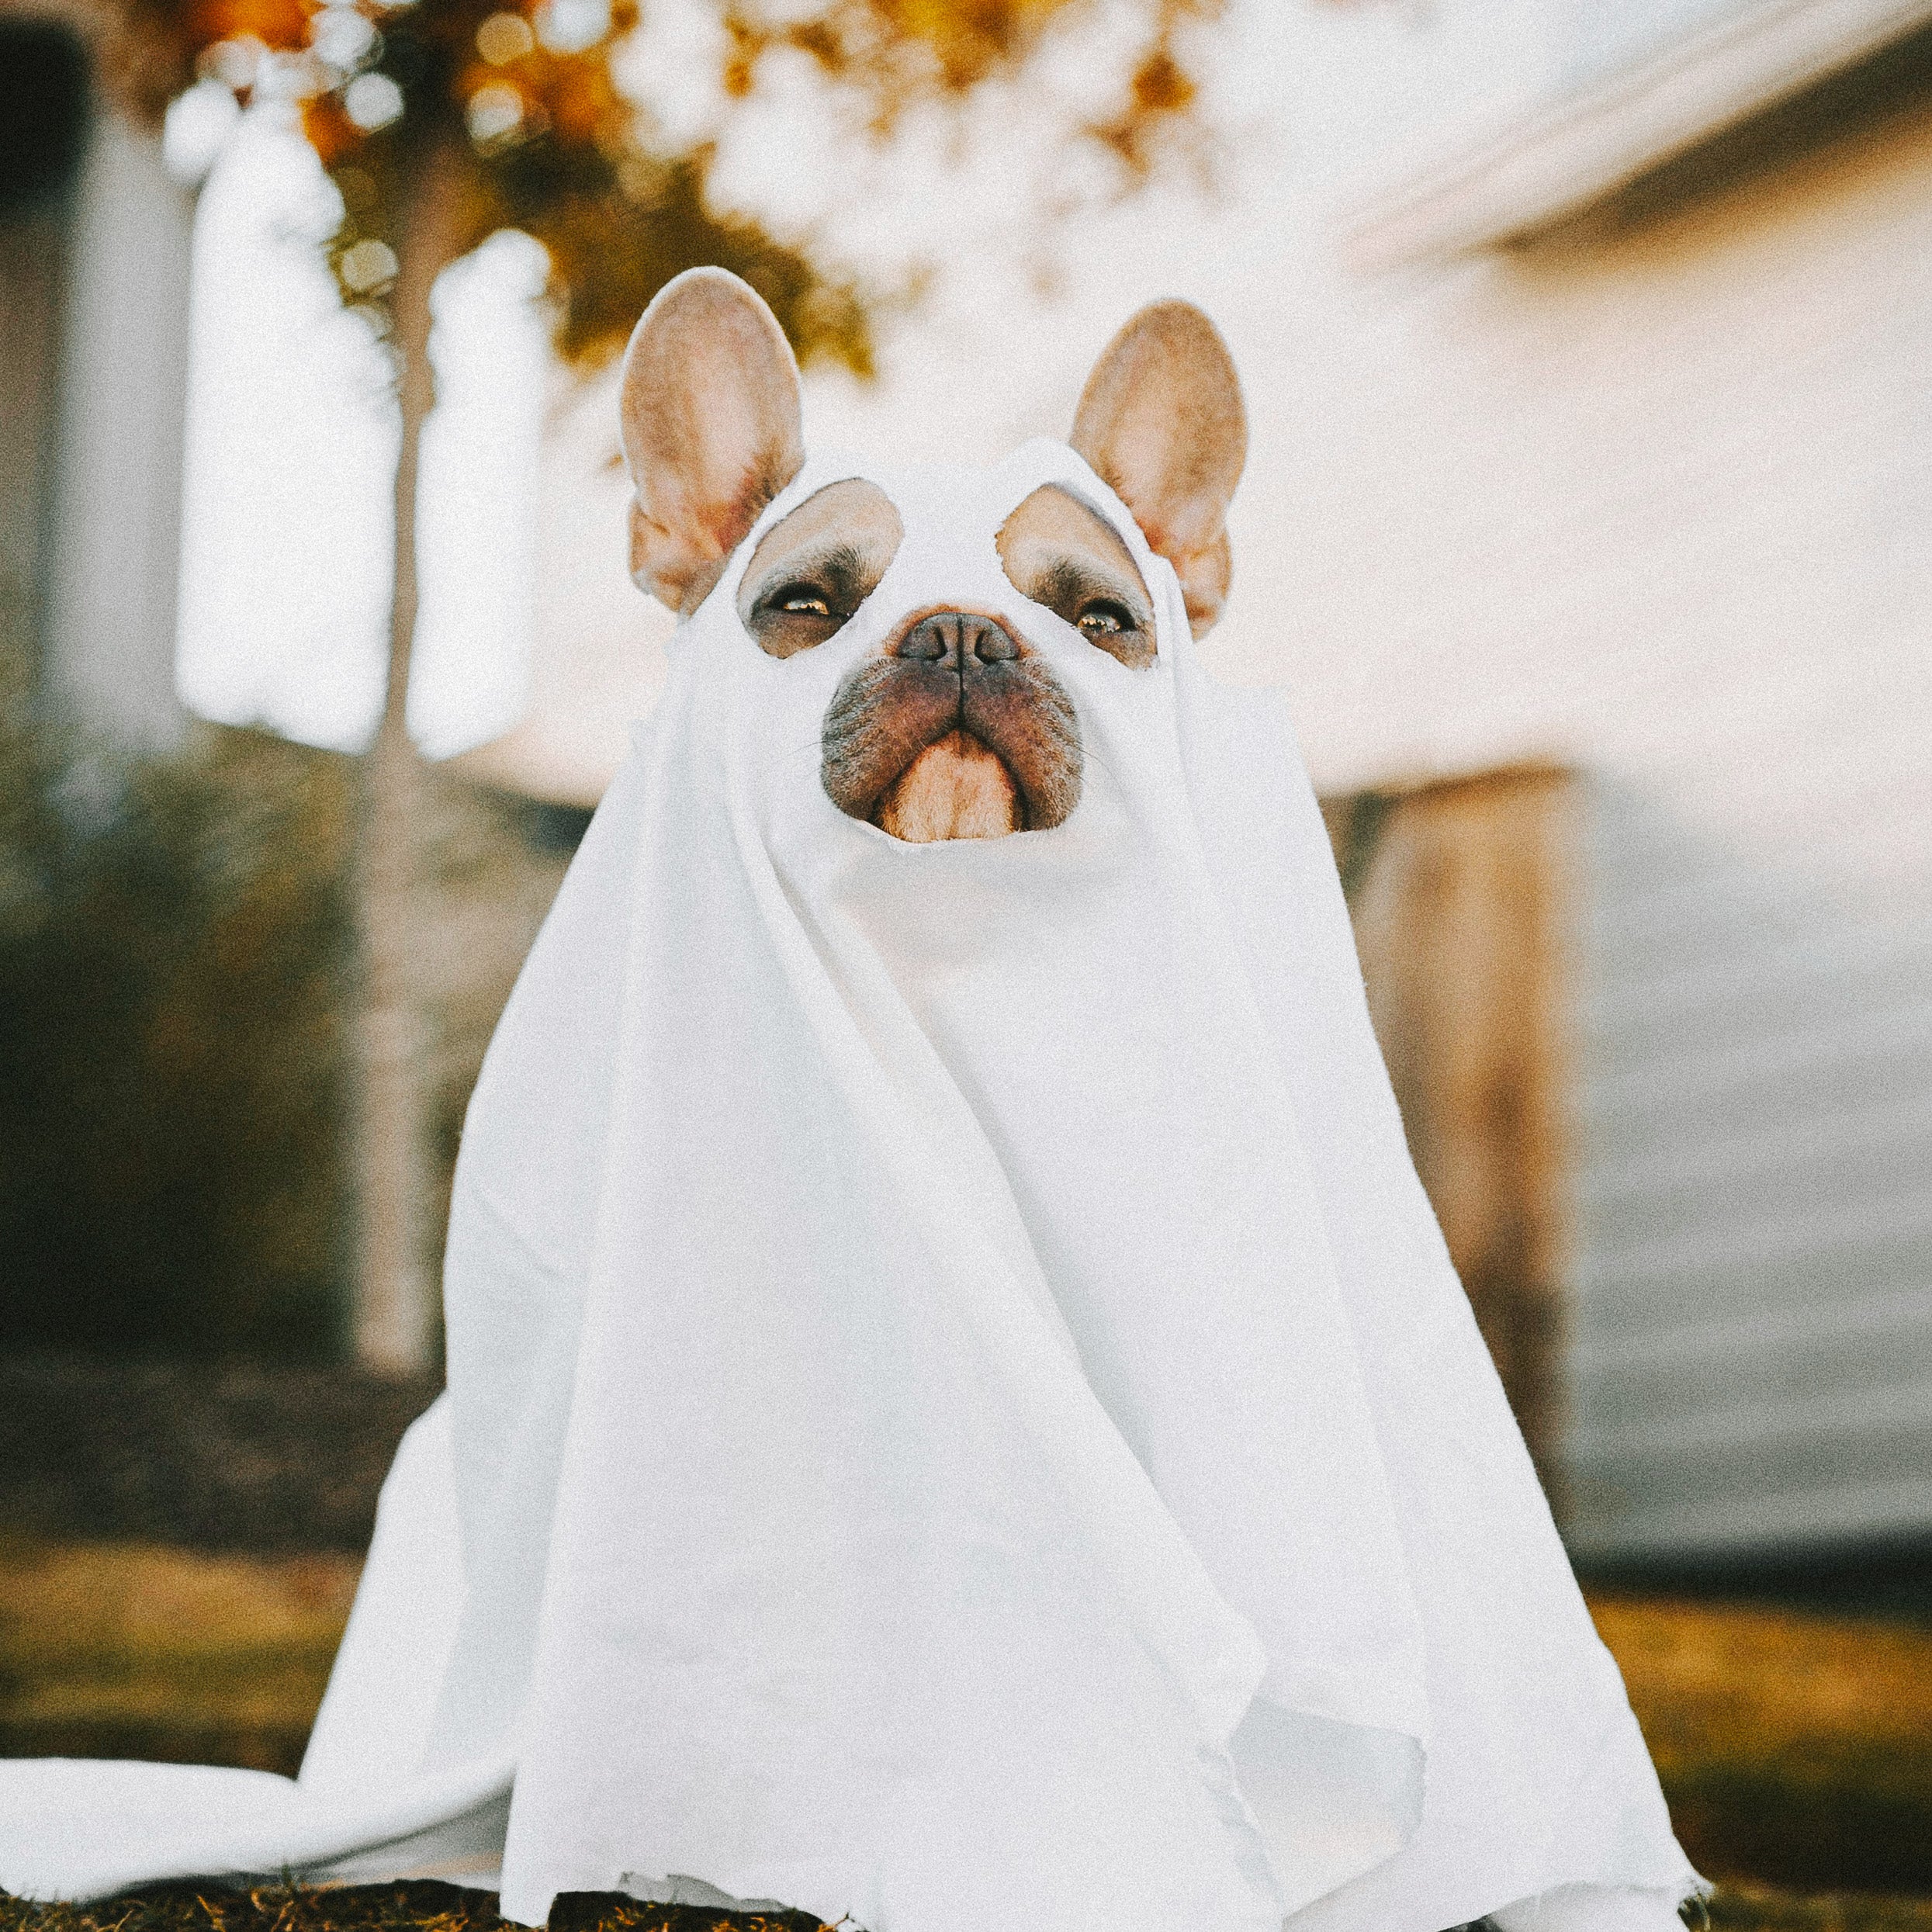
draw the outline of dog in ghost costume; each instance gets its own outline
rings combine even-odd
[[[1131,320],[1096,367],[1067,444],[1033,442],[990,471],[894,469],[803,450],[795,367],[764,305],[732,277],[701,270],[669,285],[638,327],[622,377],[633,574],[680,614],[665,698],[597,812],[494,1038],[465,1125],[445,1271],[450,1386],[399,1452],[350,1627],[299,1781],[177,1767],[0,1764],[0,1885],[69,1898],[182,1874],[447,1878],[499,1888],[507,1917],[539,1923],[560,1891],[788,1906],[892,1932],[1433,1932],[1489,1916],[1504,1932],[1667,1932],[1693,1888],[1614,1665],[1597,1639],[1414,1171],[1368,1021],[1334,863],[1287,725],[1272,697],[1216,687],[1193,656],[1229,581],[1224,514],[1244,461],[1244,414],[1227,351],[1197,311],[1164,303]]]

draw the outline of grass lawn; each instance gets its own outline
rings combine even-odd
[[[43,1544],[0,1540],[0,1756],[121,1757],[233,1765],[294,1774],[353,1598],[360,1563],[340,1555],[275,1559],[203,1556],[140,1545]]]
[[[1750,1607],[1605,1594],[1592,1599],[1599,1628],[1623,1671],[1688,1851],[1720,1886],[1709,1909],[1713,1932],[1932,1932],[1932,1629]],[[129,1756],[294,1771],[353,1593],[357,1565],[351,1558],[203,1556],[145,1546],[39,1544],[0,1542],[0,1755]],[[2,1932],[362,1932],[403,1925],[431,1932],[493,1932],[490,1896],[421,1884],[331,1891],[161,1887],[94,1908],[32,1907],[0,1897]],[[568,1932],[604,1924],[623,1932],[811,1932],[809,1920],[746,1920],[589,1896],[560,1903],[552,1925]]]
[[[1751,1606],[1603,1595],[1591,1601],[1599,1629],[1620,1666],[1669,1799],[1678,1835],[1698,1867],[1713,1877],[1833,1889],[1932,1893],[1932,1629]]]

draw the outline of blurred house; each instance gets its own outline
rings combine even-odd
[[[1573,853],[1560,973],[1566,1089],[1556,1435],[1572,1546],[1599,1561],[1837,1549],[1932,1533],[1932,7],[1861,0],[1650,0],[1612,8],[1559,0],[1442,1],[1423,15],[1365,8],[1297,29],[1308,189],[1271,271],[1272,341],[1235,347],[1286,455],[1235,545],[1266,517],[1293,552],[1279,594],[1294,635],[1281,653],[1317,774],[1335,789],[1542,757],[1580,774],[1549,805]]]
[[[175,694],[174,651],[188,328],[191,197],[164,170],[160,140],[126,119],[97,86],[82,40],[44,7],[0,5],[0,600],[11,637],[24,638],[43,677],[90,722],[137,746],[164,746],[177,739],[185,718]]]
[[[1582,1556],[1604,1563],[1846,1550],[1932,1537],[1932,0],[1259,0],[1235,13],[1233,92],[1251,122],[1240,196],[1211,213],[1156,199],[1063,237],[1058,310],[995,299],[993,251],[905,329],[871,396],[819,383],[808,398],[815,438],[971,459],[1065,428],[1087,362],[1133,303],[1176,289],[1208,305],[1229,336],[1250,395],[1254,453],[1232,521],[1238,580],[1210,660],[1235,680],[1286,683],[1350,874],[1375,1005],[1425,1177]],[[139,139],[95,115],[56,175],[4,161],[0,279],[12,355],[0,362],[0,539],[7,570],[34,589],[44,662],[102,715],[164,736],[181,383],[185,209]],[[468,767],[542,798],[593,800],[656,683],[661,623],[624,581],[608,393],[594,391],[553,438],[531,715]],[[47,99],[23,84],[8,126]],[[885,190],[849,199],[883,225]],[[0,45],[0,87],[26,70]]]

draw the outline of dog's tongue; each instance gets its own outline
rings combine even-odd
[[[873,819],[881,829],[908,843],[997,837],[1021,829],[1021,808],[1017,788],[1005,763],[975,736],[956,729],[926,748],[881,798]]]

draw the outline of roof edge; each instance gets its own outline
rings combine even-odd
[[[1585,209],[1688,148],[1800,93],[1932,21],[1932,0],[1778,0],[1753,6],[1470,142],[1441,151],[1356,201],[1341,217],[1341,251],[1350,267],[1369,272],[1440,260],[1508,243]]]

